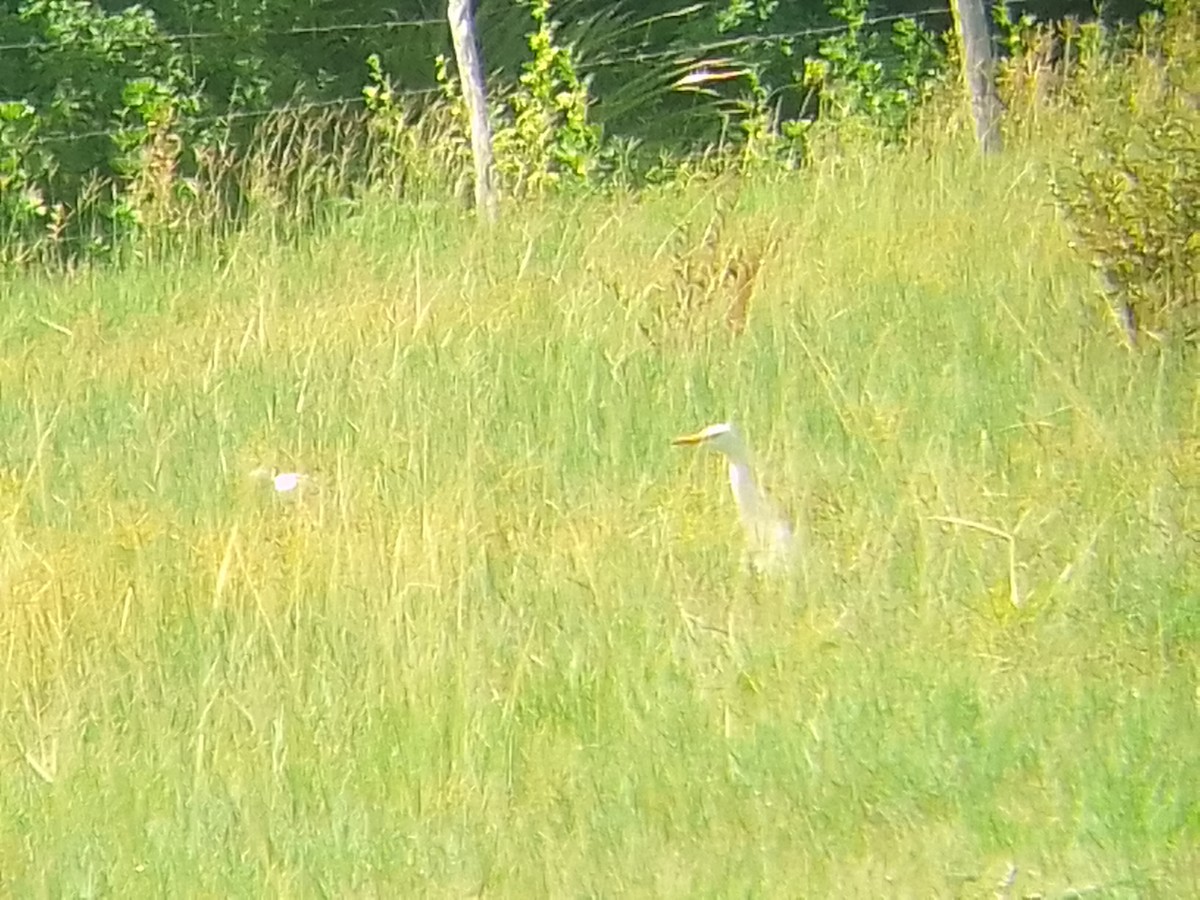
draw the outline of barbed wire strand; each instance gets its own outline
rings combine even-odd
[[[270,37],[308,35],[330,33],[394,29],[408,27],[422,27],[434,25],[446,25],[449,20],[442,18],[396,20],[368,23],[352,23],[318,26],[299,26],[292,28],[249,32],[253,36]],[[161,41],[178,42],[244,37],[245,33],[236,33],[231,31],[169,33],[157,36]],[[59,43],[43,40],[0,44],[0,53],[19,50],[44,50],[59,47]]]
[[[746,35],[687,48],[666,49],[644,53],[636,53],[622,57],[604,57],[581,64],[592,69],[630,62],[640,62],[658,59],[676,58],[685,62],[689,56],[697,56],[717,50],[730,49],[736,47],[790,40],[798,38],[826,36],[851,31],[849,23],[786,32],[761,35]],[[929,18],[936,15],[951,16],[950,8],[946,6],[911,13],[886,15],[863,20],[857,27],[864,27],[903,20]]]
[[[660,51],[640,52],[618,57],[601,57],[592,61],[580,60],[581,68],[600,68],[631,62],[638,62],[674,58],[682,62],[694,62],[698,56],[716,50],[781,41],[804,37],[821,37],[850,31],[852,26],[848,22],[790,32],[761,35],[751,34],[687,48],[668,48]],[[865,19],[854,27],[860,28],[906,20],[918,20],[936,17],[953,17],[953,12],[948,1],[946,5],[913,12],[889,14]],[[1021,9],[1037,0],[1004,0],[1004,6],[1009,9]]]
[[[301,26],[285,29],[272,29],[253,32],[256,36],[275,37],[433,26],[449,24],[446,18],[431,18],[323,25]],[[718,49],[724,46],[734,46],[740,43],[759,43],[798,37],[827,35],[850,30],[849,24],[839,24],[774,35],[749,35],[707,45]],[[899,13],[864,19],[860,27],[908,19],[928,18],[937,15],[953,15],[948,1],[946,5],[910,13]],[[161,39],[170,42],[196,41],[244,36],[232,31],[207,31],[170,33],[161,35]],[[52,41],[34,40],[25,42],[0,43],[0,52],[31,49],[52,49],[60,45]],[[654,58],[649,55],[635,55],[610,62],[597,62],[592,65],[606,65],[620,62]],[[1004,7],[1019,8],[1030,4],[1036,0],[1005,0]],[[696,4],[687,9],[694,12],[701,4]],[[702,47],[693,50],[703,51]]]
[[[692,47],[637,54],[618,58],[609,57],[589,62],[585,60],[580,62],[581,69],[598,68],[617,64],[673,57],[683,62],[693,61],[702,54],[741,45],[766,43],[798,37],[824,36],[849,31],[852,26],[845,24],[808,29],[795,32],[766,35],[751,35]],[[276,114],[351,105],[364,102],[360,95],[329,100],[279,106],[264,110],[245,110],[187,120],[192,125],[216,124],[251,118],[264,118]],[[393,22],[348,24],[335,26],[312,26],[271,33],[282,34],[317,33],[438,24],[446,24],[446,19],[426,19],[422,20],[398,20]],[[60,132],[34,136],[33,145],[63,141],[83,140],[98,137],[113,137],[123,130],[114,128],[81,132]],[[936,15],[952,15],[948,5],[911,13],[886,15],[865,19],[857,27],[863,27],[909,19],[927,18]],[[401,97],[418,97],[441,92],[440,87],[402,91]],[[1017,8],[1027,5],[1035,0],[1007,0],[1006,7]],[[194,35],[197,39],[224,36],[220,31]],[[0,51],[28,45],[0,45]]]
[[[245,110],[188,119],[187,124],[194,126],[202,126],[212,124],[222,124],[233,121],[257,118],[266,118],[273,115],[294,112],[306,112],[319,109],[356,105],[364,102],[362,95],[327,100],[313,101],[272,107],[264,110]],[[124,129],[112,128],[80,132],[57,132],[35,135],[30,144],[35,145],[67,141],[78,141],[100,137],[113,137],[121,133]],[[417,89],[403,92],[398,95],[401,99],[419,97],[442,92],[440,87]]]

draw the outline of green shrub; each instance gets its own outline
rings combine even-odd
[[[1055,173],[1054,192],[1077,237],[1077,245],[1096,266],[1129,340],[1135,343],[1139,334],[1167,335],[1195,341],[1200,323],[1200,37],[1200,17],[1182,6],[1163,17],[1144,18],[1137,47],[1123,63],[1127,77],[1108,81],[1118,89],[1090,104],[1093,116],[1091,138],[1075,149],[1070,162]]]
[[[590,98],[587,84],[579,76],[571,49],[557,41],[554,22],[550,18],[551,0],[526,0],[534,29],[525,36],[530,56],[523,62],[517,84],[509,89],[495,85],[489,87],[489,112],[493,133],[494,166],[502,191],[514,197],[534,196],[556,187],[590,183],[601,159],[601,130],[589,121]],[[458,80],[449,59],[440,54],[435,61],[437,82],[441,90],[440,114],[446,119],[439,135],[448,148],[447,165],[464,172],[470,164],[470,123]]]
[[[556,41],[548,0],[531,0],[529,6],[535,29],[527,35],[531,58],[524,63],[517,88],[507,97],[507,105],[493,139],[497,172],[514,193],[534,193],[560,184],[564,178],[579,183],[586,182],[597,160],[600,142],[599,129],[588,121],[589,96],[587,87],[579,78],[571,50]]]
[[[162,222],[166,196],[180,188],[174,182],[183,147],[182,130],[198,110],[198,92],[178,46],[162,33],[152,12],[138,5],[110,13],[88,0],[26,0],[2,22],[16,40],[0,66],[8,95],[19,97],[0,108],[0,215],[4,216],[3,262],[21,262],[52,247],[71,256],[106,257]]]

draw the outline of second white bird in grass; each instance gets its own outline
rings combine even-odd
[[[281,472],[263,467],[257,467],[249,473],[252,478],[270,482],[275,493],[280,496],[290,499],[299,495],[309,482],[309,477],[303,473],[291,472]]]
[[[695,433],[678,437],[673,440],[674,445],[701,446],[722,453],[727,457],[730,485],[747,538],[747,552],[751,566],[760,573],[778,573],[791,567],[794,555],[794,534],[791,522],[758,485],[751,467],[749,451],[736,428],[730,423],[719,423],[707,427]]]

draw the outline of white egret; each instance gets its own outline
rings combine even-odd
[[[705,447],[725,455],[728,461],[729,481],[747,539],[747,551],[750,564],[755,571],[762,573],[780,572],[790,567],[794,552],[794,534],[791,522],[757,484],[751,467],[749,451],[735,426],[728,422],[711,425],[695,433],[675,438],[672,443],[677,445]]]

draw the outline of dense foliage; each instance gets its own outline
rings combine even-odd
[[[469,143],[441,0],[411,0],[397,7],[376,2],[192,0],[126,6],[81,0],[25,0],[1,15],[0,76],[8,93],[0,102],[0,258],[9,263],[108,258],[237,228],[259,215],[281,219],[285,228],[307,228],[368,192],[461,194],[469,174]],[[906,140],[931,97],[956,90],[949,16],[934,4],[832,0],[825,5],[743,0],[700,2],[494,1],[480,4],[479,19],[490,84],[497,168],[505,193],[515,197],[567,185],[670,177],[698,153],[742,164],[803,162],[857,140],[883,144]],[[1129,333],[1194,328],[1198,263],[1196,184],[1200,184],[1196,73],[1200,66],[1194,13],[1185,2],[1114,31],[1093,20],[1038,21],[1030,4],[996,7],[997,42],[1008,58],[1001,71],[1011,129],[1049,109],[1081,111],[1088,122],[1071,161],[1058,167],[1053,187],[1083,250],[1092,258]]]
[[[164,2],[115,8],[85,0],[25,0],[1,18],[0,75],[9,93],[0,110],[0,211],[5,227],[4,256],[24,260],[45,240],[72,256],[103,257],[176,221],[169,208],[205,193],[205,202],[225,204],[225,218],[244,219],[259,185],[248,185],[244,162],[268,129],[269,169],[331,147],[350,148],[357,187],[382,173],[412,186],[412,169],[385,157],[416,148],[404,133],[432,100],[450,101],[440,136],[454,141],[463,124],[455,112],[454,72],[443,62],[450,51],[443,2],[410,2],[397,9],[373,3]],[[555,3],[483,3],[479,18],[485,57],[492,73],[500,171],[517,191],[636,165],[730,141],[757,153],[781,133],[803,154],[805,124],[820,112],[864,116],[897,135],[943,64],[939,40],[916,20],[869,13],[865,0],[848,0],[829,9],[762,3],[607,3],[561,0]],[[439,152],[451,182],[459,181],[463,142],[449,153]],[[294,120],[305,119],[298,138]]]
[[[1143,333],[1193,340],[1200,338],[1200,16],[1183,6],[1166,20],[1148,19],[1139,35],[1140,46],[1120,60],[1108,59],[1099,80],[1103,89],[1086,98],[1094,119],[1095,142],[1075,148],[1070,164],[1062,167],[1054,187],[1082,247],[1097,268],[1116,314],[1132,343]]]

